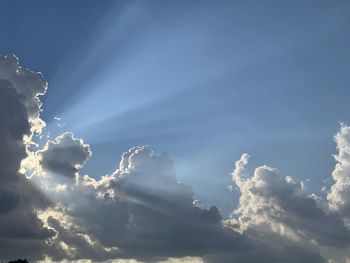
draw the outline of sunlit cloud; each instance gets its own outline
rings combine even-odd
[[[252,6],[242,2],[185,1],[167,2],[154,0],[89,3],[24,3],[16,8],[16,16],[10,12],[7,3],[2,3],[0,21],[8,32],[2,43],[15,36],[14,50],[22,57],[21,63],[48,73],[46,81],[42,73],[32,71],[21,65],[17,55],[0,55],[0,227],[0,261],[20,256],[36,262],[191,262],[348,263],[350,256],[350,127],[346,124],[350,111],[348,104],[348,58],[343,54],[349,47],[347,5],[295,3],[258,3]],[[56,46],[43,45],[45,39],[55,40]],[[68,20],[55,17],[64,11]],[[52,65],[47,64],[52,55]]]

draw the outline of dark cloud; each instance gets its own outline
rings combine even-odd
[[[203,209],[196,205],[191,188],[178,181],[176,175],[173,163],[166,154],[156,155],[147,147],[136,147],[123,154],[119,168],[112,175],[104,177],[97,181],[87,176],[79,177],[78,184],[66,188],[66,190],[55,194],[57,200],[65,207],[70,207],[69,211],[61,207],[56,210],[47,212],[46,222],[58,233],[54,243],[59,244],[63,243],[70,248],[74,246],[75,250],[62,250],[61,254],[56,255],[57,259],[64,257],[71,260],[87,257],[96,260],[104,260],[112,258],[135,258],[139,260],[155,262],[168,258],[191,256],[202,257],[205,262],[224,262],[236,260],[240,262],[258,262],[262,259],[268,262],[324,262],[316,247],[303,242],[296,242],[283,235],[271,231],[255,229],[242,234],[236,229],[235,222],[240,226],[241,222],[233,221],[223,222],[217,207]]]
[[[78,171],[82,166],[91,154],[90,147],[82,142],[84,141],[74,138],[71,133],[64,133],[64,134],[56,138],[55,141],[49,141],[44,148],[39,154],[40,164],[42,168],[58,175],[73,178],[76,176]]]
[[[22,140],[25,134],[29,134],[30,128],[27,112],[21,100],[23,99],[12,87],[10,82],[4,80],[0,80],[0,86],[1,92],[0,101],[2,108],[0,112],[0,122],[1,120],[0,131],[1,135],[0,140],[2,146],[0,149],[0,159],[2,164],[1,169],[1,173],[2,181],[12,181],[18,179],[17,172],[19,168],[20,162],[26,155],[25,150],[25,146]]]
[[[118,168],[112,174],[95,179],[87,175],[80,175],[79,171],[91,154],[90,146],[67,132],[48,143],[35,153],[29,149],[33,134],[40,133],[45,124],[40,118],[41,103],[38,97],[46,92],[47,84],[40,74],[20,68],[16,56],[0,56],[0,103],[2,107],[0,114],[0,182],[0,250],[1,260],[20,256],[35,260],[42,259],[46,256],[54,260],[68,260],[89,259],[95,261],[115,259],[133,259],[152,262],[182,258],[186,261],[200,258],[205,262],[294,262],[327,262],[321,255],[323,247],[348,248],[350,243],[349,229],[344,224],[349,219],[348,192],[348,172],[350,160],[350,128],[344,125],[336,137],[339,153],[336,157],[338,163],[333,173],[334,184],[328,196],[328,202],[308,193],[304,185],[290,177],[282,177],[277,170],[266,166],[258,167],[251,176],[247,173],[248,155],[244,155],[236,163],[233,178],[240,191],[239,205],[230,220],[223,220],[217,207],[203,208],[199,200],[194,200],[192,188],[177,180],[174,162],[164,153],[157,155],[147,146],[132,148],[123,154]]]
[[[181,183],[177,180],[173,163],[166,154],[157,156],[147,147],[136,147],[123,154],[119,169],[113,174],[96,181],[88,176],[80,177],[78,185],[68,187],[66,191],[62,192],[63,198],[57,193],[56,198],[65,206],[71,206],[70,211],[58,208],[58,214],[52,211],[47,221],[58,233],[56,244],[62,241],[70,247],[80,247],[75,251],[66,251],[65,256],[71,259],[77,259],[91,254],[91,248],[101,247],[99,253],[93,255],[95,259],[107,259],[114,255],[120,258],[134,258],[153,261],[171,257],[200,256],[210,251],[234,251],[251,249],[251,242],[238,233],[224,226],[219,212],[217,208],[202,209],[193,205],[194,200],[191,188]],[[83,235],[87,235],[98,246],[89,244]],[[71,204],[72,199],[66,199],[67,194],[74,199],[79,198],[79,202]],[[75,222],[65,229],[65,220]],[[63,213],[68,218],[59,220]]]
[[[7,190],[3,190],[0,194],[0,213],[3,213],[8,212],[16,208],[19,204],[19,195],[15,193],[11,192]]]
[[[18,173],[21,162],[27,155],[27,143],[33,132],[39,128],[37,125],[41,123],[39,116],[40,104],[37,95],[42,94],[45,89],[43,86],[44,81],[41,75],[20,68],[16,57],[12,55],[7,57],[0,56],[0,103],[1,107],[0,116],[0,182],[0,251],[1,259],[7,259],[22,254],[32,257],[37,257],[41,256],[46,247],[45,240],[53,235],[53,231],[44,227],[41,221],[37,217],[35,212],[39,209],[44,209],[49,206],[49,201],[38,191],[34,187],[25,176]]]
[[[24,68],[19,65],[19,59],[14,55],[13,54],[6,56],[0,56],[0,78],[7,81],[11,83],[12,88],[16,91],[21,98],[23,106],[25,106],[29,117],[29,121],[35,122],[39,120],[41,106],[42,105],[38,96],[45,94],[47,88],[47,84],[46,80],[42,77],[41,73],[36,73]]]

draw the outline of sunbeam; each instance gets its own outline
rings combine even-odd
[[[0,8],[0,262],[19,263],[38,262],[76,263],[89,262],[114,263],[181,262],[224,263],[228,262],[257,263],[346,263],[350,262],[350,128],[349,88],[350,4],[345,1],[269,1],[153,0],[56,1],[38,0],[1,0]]]

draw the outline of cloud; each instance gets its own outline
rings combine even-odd
[[[239,161],[236,162],[235,169],[232,175],[241,193],[238,209],[234,212],[238,217],[239,230],[245,233],[254,232],[271,234],[281,236],[298,243],[304,245],[315,243],[322,246],[346,246],[350,244],[350,232],[344,225],[337,215],[324,211],[317,203],[314,196],[308,194],[307,190],[302,182],[295,181],[291,176],[284,177],[280,175],[277,169],[266,166],[257,167],[252,176],[248,176],[246,168],[248,163],[248,155],[244,154]],[[266,237],[262,236],[262,240]]]
[[[337,163],[333,173],[334,184],[325,200],[309,193],[302,182],[281,175],[277,169],[266,166],[257,167],[251,175],[247,169],[249,157],[246,153],[236,162],[232,177],[240,193],[239,203],[230,220],[223,220],[216,205],[205,209],[200,201],[193,198],[192,188],[178,180],[174,163],[166,153],[156,154],[147,146],[131,148],[121,156],[118,168],[110,174],[96,179],[79,172],[92,153],[89,145],[67,132],[53,140],[47,141],[44,147],[35,151],[30,147],[34,133],[40,133],[45,124],[40,118],[41,104],[39,97],[45,93],[48,85],[40,73],[34,73],[19,66],[18,59],[13,55],[0,57],[0,101],[2,108],[0,115],[0,182],[0,255],[4,260],[19,256],[35,260],[64,260],[69,261],[85,259],[93,261],[124,260],[158,262],[164,261],[185,262],[191,260],[203,262],[291,262],[327,262],[321,255],[323,247],[347,250],[350,244],[350,231],[344,224],[349,221],[349,173],[348,168],[350,161],[350,128],[343,125],[335,138],[339,152],[336,156]]]
[[[64,133],[53,141],[48,141],[44,148],[40,151],[38,153],[41,167],[45,170],[56,174],[70,178],[75,178],[79,170],[90,156],[91,156],[91,152],[89,146],[79,139],[73,137],[72,133]]]
[[[20,98],[21,98],[21,102],[26,109],[28,116],[28,120],[31,124],[33,130],[40,130],[44,127],[44,123],[39,117],[42,104],[38,96],[45,95],[47,88],[47,81],[43,77],[41,73],[36,73],[31,71],[27,69],[22,68],[19,64],[19,59],[14,55],[12,54],[7,56],[0,56],[0,79],[10,82],[12,87],[17,93]]]
[[[303,243],[294,242],[285,236],[266,231],[257,233],[239,233],[236,228],[237,221],[223,221],[217,208],[202,209],[196,205],[191,188],[185,185],[177,180],[174,165],[166,154],[155,155],[147,146],[133,148],[123,154],[118,168],[113,174],[96,180],[88,176],[78,176],[77,183],[72,182],[64,191],[54,192],[55,186],[49,187],[51,194],[60,205],[52,210],[43,211],[41,217],[45,223],[58,234],[51,240],[61,252],[53,256],[56,260],[64,258],[75,260],[86,257],[95,260],[106,260],[112,258],[133,258],[139,260],[153,262],[173,258],[190,256],[195,257],[201,257],[206,262],[225,262],[229,261],[248,262],[256,262],[262,259],[268,262],[299,262],[306,259],[310,262],[324,262],[318,251],[314,246]],[[264,239],[257,238],[264,232]]]
[[[36,216],[36,211],[40,209],[44,209],[49,206],[49,202],[29,181],[26,177],[18,173],[20,166],[21,160],[27,156],[27,145],[25,138],[30,138],[34,131],[39,131],[41,122],[39,117],[40,107],[38,96],[44,93],[46,89],[45,82],[40,74],[30,72],[19,67],[18,60],[14,55],[0,57],[0,103],[1,107],[0,116],[0,189],[0,254],[3,259],[11,258],[15,255],[22,254],[32,257],[39,257],[46,246],[45,240],[54,234],[52,231],[44,227],[42,223]]]
[[[132,148],[122,156],[119,168],[111,175],[96,180],[87,176],[80,176],[77,184],[72,183],[64,192],[53,193],[57,202],[62,205],[51,211],[43,211],[45,223],[59,234],[54,238],[55,244],[65,244],[75,250],[65,251],[60,255],[56,255],[56,259],[66,257],[72,260],[89,256],[95,260],[105,260],[113,257],[156,261],[172,257],[200,256],[211,251],[234,251],[251,249],[252,244],[242,235],[224,226],[219,212],[217,208],[202,209],[194,205],[192,189],[177,180],[173,163],[166,154],[156,155],[146,146]],[[53,185],[47,189],[56,189]]]
[[[329,202],[330,209],[335,212],[339,213],[348,225],[350,224],[350,127],[342,124],[340,130],[334,137],[334,139],[337,145],[338,153],[334,157],[337,162],[332,174],[332,178],[334,182],[329,193],[328,192],[327,198]]]

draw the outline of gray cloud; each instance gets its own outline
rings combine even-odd
[[[21,69],[15,56],[0,56],[0,103],[1,107],[0,116],[0,182],[0,251],[1,259],[6,259],[11,258],[15,255],[24,255],[32,257],[40,257],[46,246],[45,240],[54,234],[52,231],[44,227],[41,221],[37,217],[35,212],[39,209],[44,209],[49,206],[49,201],[33,186],[25,176],[18,173],[22,159],[27,156],[25,137],[30,138],[35,130],[39,127],[40,121],[39,116],[40,104],[37,96],[45,91],[43,84],[45,82],[40,74]]]
[[[81,140],[74,138],[71,133],[64,133],[53,141],[48,141],[44,149],[39,152],[40,166],[41,164],[42,168],[56,174],[67,177],[71,178],[75,178],[79,169],[81,168],[87,159],[91,156],[91,152],[89,146],[87,145]]]
[[[70,247],[80,248],[74,251],[65,251],[65,255],[56,255],[76,259],[89,255],[97,259],[107,259],[113,256],[121,258],[134,258],[154,261],[171,257],[200,256],[211,251],[226,251],[251,250],[252,243],[240,234],[224,226],[219,212],[217,208],[202,209],[193,205],[193,194],[191,188],[177,181],[173,163],[166,154],[157,156],[147,147],[136,147],[123,154],[120,166],[112,175],[104,177],[97,181],[87,176],[80,177],[77,185],[67,187],[66,191],[57,193],[55,198],[65,207],[70,206],[70,211],[58,207],[58,214],[52,211],[46,222],[58,233],[55,243],[63,242]],[[91,255],[91,247],[100,249]],[[71,203],[75,198],[80,198],[77,203]],[[65,220],[59,219],[63,214],[67,216]],[[86,235],[94,242],[87,242]],[[67,225],[66,221],[75,222]],[[70,195],[72,199],[65,198]]]
[[[308,194],[303,183],[295,181],[293,178],[279,175],[278,170],[267,166],[263,166],[256,168],[253,175],[249,176],[246,169],[248,162],[248,155],[244,154],[236,164],[233,174],[233,178],[240,190],[241,194],[238,209],[235,211],[238,216],[238,223],[241,231],[246,232],[266,232],[285,237],[292,241],[302,244],[311,244],[316,241],[318,245],[331,246],[346,246],[350,245],[350,231],[344,226],[342,221],[335,214],[327,213],[318,206],[316,200]]]
[[[337,164],[333,173],[334,184],[328,195],[328,206],[320,198],[309,194],[303,183],[280,175],[278,170],[265,166],[258,167],[251,176],[247,171],[248,155],[243,155],[237,163],[232,176],[240,192],[239,205],[230,220],[223,220],[217,207],[203,208],[198,200],[194,200],[192,188],[177,180],[174,163],[166,153],[157,155],[147,146],[132,148],[123,154],[118,168],[111,174],[95,179],[87,175],[80,175],[79,171],[91,154],[90,146],[68,132],[47,143],[42,149],[32,152],[28,146],[34,133],[40,133],[45,124],[40,119],[41,104],[39,96],[45,93],[47,85],[41,74],[20,68],[16,56],[0,56],[0,103],[3,107],[0,116],[0,163],[0,254],[3,260],[19,256],[35,260],[42,259],[45,255],[55,260],[66,260],[88,259],[99,261],[114,259],[132,259],[154,262],[170,258],[199,257],[205,262],[327,262],[321,255],[322,247],[348,248],[350,241],[349,229],[343,225],[349,218],[348,168],[350,162],[349,143],[350,128],[344,125],[335,137],[338,147]],[[19,173],[20,168],[23,173],[31,174],[30,178]]]
[[[40,95],[44,95],[47,89],[47,81],[43,78],[41,73],[36,73],[24,68],[19,65],[19,59],[14,55],[12,54],[7,56],[0,56],[0,79],[6,80],[10,82],[12,87],[21,97],[22,102],[26,109],[29,117],[29,121],[37,121],[40,115],[40,111],[42,103],[39,98]]]
[[[153,262],[163,260],[169,257],[182,257],[187,256],[202,257],[205,262],[225,262],[229,261],[248,262],[257,262],[263,259],[269,262],[304,262],[324,262],[316,247],[305,242],[299,243],[288,238],[283,235],[262,229],[247,232],[242,234],[237,231],[242,223],[234,220],[223,222],[217,207],[202,209],[195,205],[191,188],[183,184],[177,180],[173,163],[166,154],[156,155],[147,147],[136,147],[123,154],[119,167],[113,174],[96,180],[87,176],[80,176],[77,184],[71,185],[61,192],[52,193],[62,206],[47,212],[46,223],[58,233],[54,240],[53,244],[63,244],[75,250],[64,249],[59,253],[55,255],[55,259],[69,258],[70,260],[82,258],[92,258],[96,260],[106,260],[112,258],[135,258],[140,260]]]

